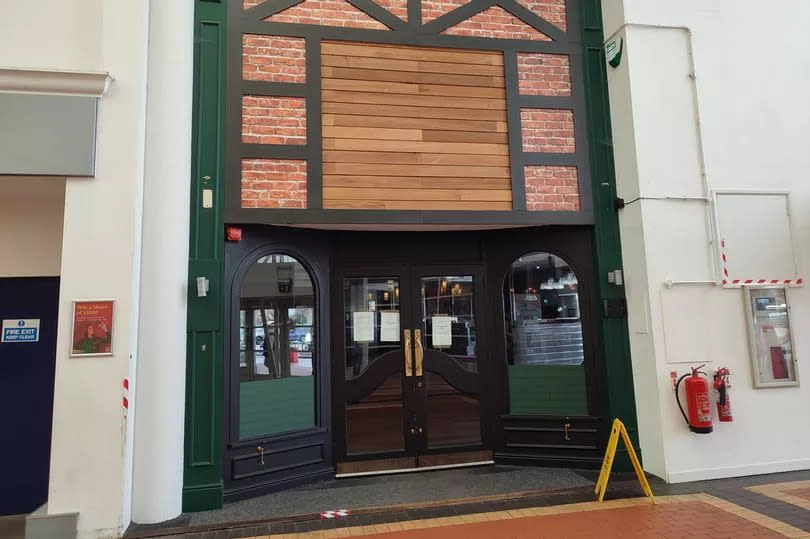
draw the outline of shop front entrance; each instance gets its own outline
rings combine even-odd
[[[486,337],[480,329],[481,305],[486,296],[481,266],[434,266],[405,264],[374,267],[340,267],[333,285],[335,302],[334,339],[333,368],[337,474],[344,475],[448,466],[493,461],[482,427],[480,367],[489,357]]]
[[[591,235],[588,229],[569,227],[481,231],[364,231],[298,230],[275,227],[245,227],[242,241],[229,245],[230,327],[225,377],[224,476],[226,494],[233,499],[329,478],[489,463],[599,467],[606,429],[603,412],[601,359],[597,345]]]

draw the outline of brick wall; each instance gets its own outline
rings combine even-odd
[[[444,34],[463,36],[540,41],[549,41],[549,37],[533,28],[504,10],[498,6],[494,6],[444,31]]]
[[[517,0],[517,2],[553,24],[565,32],[567,30],[566,7],[566,0]]]
[[[307,196],[307,166],[304,160],[269,159],[243,159],[242,164],[242,206],[256,208],[305,208]],[[306,99],[293,97],[244,96],[242,104],[242,141],[246,143],[306,145]],[[305,44],[304,39],[250,34],[243,36],[243,75],[245,79],[277,82],[306,83]],[[526,166],[525,171],[526,204],[530,211],[575,211],[580,209],[577,167],[567,166]],[[571,153],[576,151],[573,111],[566,109],[521,109],[522,144],[525,152]],[[519,53],[518,58],[519,89],[522,95],[571,96],[571,79],[569,58],[563,55],[532,53]],[[268,21],[372,29],[387,29],[384,25],[358,10],[345,0],[307,0],[267,19]],[[451,35],[523,40],[549,40],[548,36],[532,28],[498,6],[494,6],[445,31]],[[517,0],[524,6],[565,31],[566,25],[565,0]],[[466,4],[469,0],[423,0],[423,21],[428,22]],[[373,0],[400,18],[407,21],[407,0]],[[244,9],[260,4],[263,0],[243,0]]]
[[[567,28],[566,13],[566,0],[516,0],[522,5],[557,26],[565,32]],[[428,22],[448,12],[469,2],[469,0],[422,0],[422,14],[423,22]],[[407,21],[407,0],[373,0],[378,4],[387,9],[400,18]],[[254,7],[265,0],[243,0],[243,6],[245,10]],[[339,26],[347,26],[343,24],[335,24]],[[291,22],[278,20],[278,22]]]
[[[424,23],[428,22],[457,8],[469,2],[469,0],[422,0],[422,19]]]
[[[242,159],[241,204],[242,208],[306,208],[307,194],[307,161],[299,160],[265,159]]]
[[[273,22],[307,24],[371,29],[388,30],[386,26],[354,7],[345,0],[305,0],[305,1],[270,17],[264,20]]]
[[[560,109],[521,109],[521,119],[523,152],[532,152],[573,153],[576,151],[575,144],[573,111]]]
[[[408,17],[407,0],[372,0],[377,4],[385,8],[392,13],[403,20],[407,21]]]
[[[302,98],[258,96],[242,96],[242,143],[271,144],[286,144],[301,145],[306,144],[306,100]]]
[[[578,173],[576,167],[555,166],[526,166],[525,171],[525,184],[527,207],[528,211],[576,211],[580,209],[580,201],[578,183]]]
[[[571,96],[571,89],[570,64],[567,56],[561,55],[534,53],[518,53],[518,67],[519,93],[523,95],[564,96]]]
[[[256,80],[278,82],[306,83],[305,51],[305,42],[303,38],[296,38],[243,34],[243,78],[249,80]]]

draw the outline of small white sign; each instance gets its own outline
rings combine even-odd
[[[457,321],[457,317],[452,317],[444,315],[446,316],[436,316],[432,317],[432,347],[437,348],[450,347],[452,343],[452,322]]]
[[[374,322],[375,312],[367,311],[352,312],[352,324],[353,340],[356,342],[374,342]]]
[[[203,189],[203,208],[209,209],[213,207],[213,189]]]
[[[2,321],[2,335],[0,338],[0,342],[6,343],[19,342],[39,342],[39,336],[40,319],[12,319]]]
[[[400,326],[400,313],[397,311],[380,311],[380,342],[399,342]]]

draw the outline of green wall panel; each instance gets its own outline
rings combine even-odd
[[[621,245],[618,216],[614,203],[617,197],[607,83],[606,64],[603,51],[603,33],[600,0],[580,0],[581,28],[590,150],[594,200],[595,238],[595,256],[597,296],[600,306],[607,299],[622,300],[625,296],[624,288],[610,284],[607,278],[608,271],[622,269]],[[599,316],[600,341],[603,366],[603,392],[606,415],[602,426],[606,441],[613,418],[621,418],[638,451],[638,433],[627,320]],[[630,471],[632,467],[623,446],[617,454],[613,469]]]
[[[190,251],[188,283],[188,331],[185,448],[183,511],[188,512],[221,508],[224,501],[224,488],[222,476],[223,424],[223,267],[223,234],[221,141],[224,131],[225,3],[198,0],[195,4],[194,83],[193,107],[190,236]],[[211,284],[206,297],[197,297],[196,277],[206,277]],[[211,190],[214,196],[212,208],[202,208],[203,190]]]
[[[246,382],[240,383],[239,428],[241,440],[264,435],[282,433],[309,428],[315,426],[315,376],[304,376]]]
[[[508,368],[510,415],[588,415],[585,371],[582,365],[513,365]]]

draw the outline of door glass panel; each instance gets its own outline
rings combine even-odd
[[[481,443],[480,406],[477,398],[460,392],[448,384],[438,373],[426,372],[425,376],[427,403],[427,431],[428,447],[433,448],[444,446],[469,445]]]
[[[345,354],[345,376],[348,381],[363,374],[375,360],[384,354],[400,350],[401,345],[400,312],[400,285],[398,279],[386,278],[346,278],[344,282],[344,332]]]
[[[582,327],[579,304],[579,284],[576,274],[565,260],[551,253],[539,252],[525,255],[513,262],[504,284],[505,323],[510,397],[510,414],[526,414],[587,415],[587,400]]]
[[[306,268],[295,259],[285,255],[269,255],[256,261],[249,270],[242,284],[239,319],[239,440],[310,428],[316,425],[315,380],[313,367],[315,310],[312,280]]]
[[[476,348],[476,329],[473,306],[473,296],[474,284],[472,276],[438,276],[421,278],[421,289],[423,344],[426,348],[439,350],[445,354],[453,357],[458,364],[467,371],[478,372]]]
[[[396,451],[404,450],[404,414],[402,388],[402,376],[400,372],[389,378],[371,394],[358,402],[347,405],[347,453],[352,454],[371,452]]]

